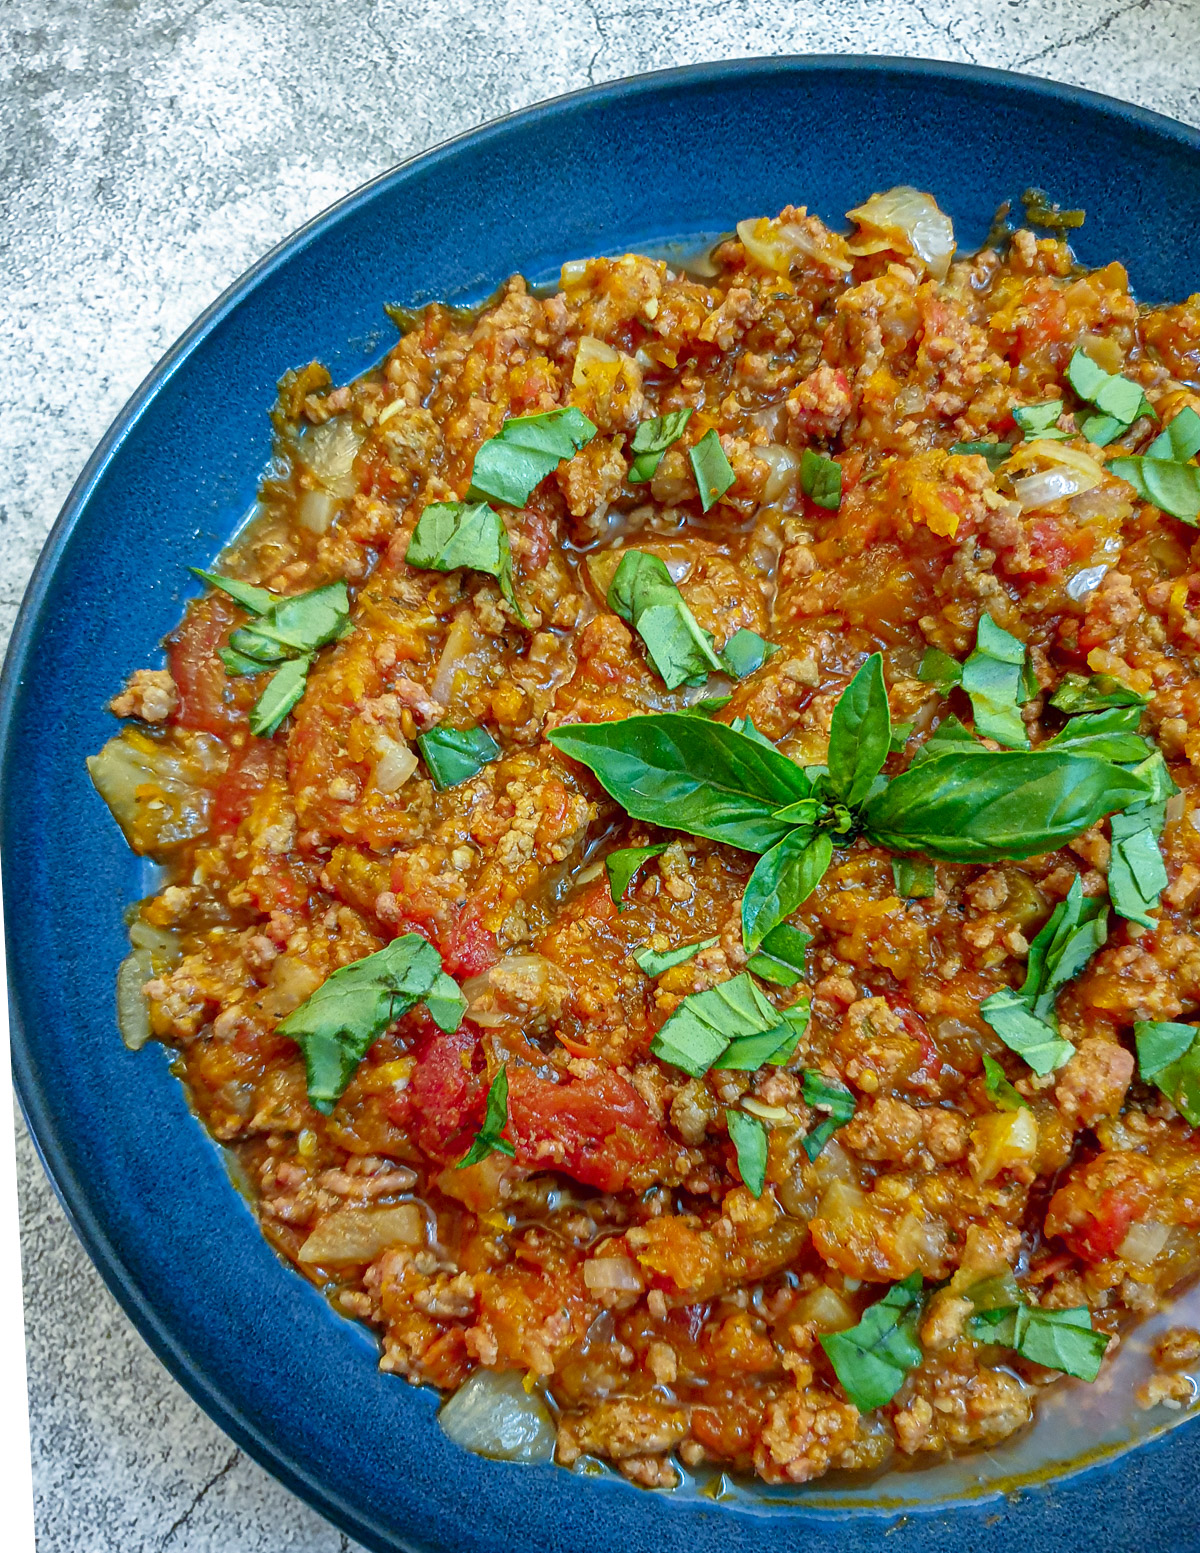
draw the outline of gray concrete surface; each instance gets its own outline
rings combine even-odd
[[[585,84],[689,61],[790,52],[871,52],[978,61],[1080,83],[1200,124],[1200,4],[1186,0],[790,0],[431,0],[0,0],[0,379],[6,386],[0,424],[0,641],[6,638],[42,540],[86,456],[136,384],[197,313],[260,254],[323,207],[398,160],[491,117]],[[22,1129],[18,1142],[38,1553],[335,1553],[351,1544],[232,1446],[161,1368],[105,1291],[63,1217]]]

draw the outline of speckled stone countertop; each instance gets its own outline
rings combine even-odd
[[[0,426],[0,640],[6,639],[39,547],[85,458],[136,384],[197,314],[248,265],[290,231],[362,182],[411,154],[500,114],[589,83],[691,61],[792,52],[868,52],[965,60],[1037,73],[1098,89],[1200,125],[1200,7],[1195,0],[790,0],[510,0],[486,7],[467,0],[367,0],[353,7],[335,0],[8,0],[0,12],[0,209],[0,379],[10,385]],[[18,1123],[27,1337],[38,1553],[335,1553],[352,1545],[233,1446],[167,1375],[109,1296],[72,1233]]]

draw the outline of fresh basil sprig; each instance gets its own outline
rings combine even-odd
[[[689,456],[703,509],[706,513],[735,482],[736,476],[721,445],[717,432],[714,427],[689,450]]]
[[[500,747],[485,728],[479,727],[458,729],[440,724],[418,736],[416,742],[436,789],[443,791],[470,779],[501,754]]]
[[[1109,1341],[1107,1334],[1092,1329],[1090,1311],[1086,1306],[1066,1309],[1048,1309],[1019,1304],[977,1312],[968,1322],[968,1333],[975,1341],[1005,1347],[1031,1361],[1090,1382],[1096,1378]]]
[[[650,482],[666,450],[680,438],[693,412],[691,407],[665,413],[638,425],[631,443],[631,450],[634,455],[627,478],[630,484]]]
[[[329,1115],[367,1052],[386,1027],[423,1001],[437,1026],[448,1033],[458,1028],[467,1004],[456,983],[444,973],[440,956],[424,937],[410,933],[399,936],[381,950],[334,971],[310,997],[277,1025],[277,1033],[298,1042],[305,1056],[309,1100],[316,1110]]]
[[[250,623],[231,633],[228,646],[217,651],[229,677],[253,676],[275,668],[275,672],[251,708],[248,724],[255,737],[271,737],[303,696],[309,670],[319,649],[347,635],[350,629],[350,601],[344,580],[296,595],[284,596],[259,587],[196,568],[189,568],[195,576],[229,596],[253,618]]]
[[[835,705],[832,716],[827,761],[828,787],[836,799],[852,809],[866,800],[888,756],[891,736],[890,713],[880,654],[872,654],[857,672]]]
[[[816,1109],[828,1113],[802,1140],[802,1145],[810,1162],[814,1162],[836,1130],[851,1120],[856,1111],[856,1102],[852,1092],[843,1086],[830,1080],[818,1070],[805,1069],[802,1076],[802,1091],[805,1102]]]
[[[713,648],[711,635],[700,627],[660,557],[632,549],[623,556],[607,592],[608,606],[639,633],[650,659],[667,688],[672,690],[683,684],[702,684],[711,670],[721,671],[725,667]]]
[[[498,1152],[511,1157],[515,1157],[515,1146],[502,1135],[508,1121],[507,1109],[508,1085],[507,1068],[505,1064],[499,1070],[489,1089],[486,1105],[484,1121],[468,1151],[454,1168],[461,1169],[476,1164],[493,1152]]]
[[[627,890],[634,876],[647,861],[666,852],[669,842],[647,846],[616,849],[608,854],[604,861],[609,882],[611,898],[620,911]]]
[[[891,1287],[883,1298],[866,1309],[856,1326],[844,1331],[821,1335],[819,1339],[849,1400],[863,1414],[886,1404],[896,1395],[909,1371],[921,1363],[924,1355],[916,1335],[922,1308],[922,1275],[918,1271]]]
[[[1104,900],[1084,898],[1081,880],[1077,874],[1064,901],[1057,906],[1029,947],[1025,980],[1019,992],[1009,988],[993,994],[980,1005],[981,1015],[1008,1047],[1022,1057],[1037,1074],[1043,1075],[1063,1065],[1075,1053],[1072,1044],[1059,1036],[1054,1010],[1061,989],[1079,975],[1107,937],[1107,912]]]
[[[729,1135],[735,1147],[738,1166],[744,1184],[756,1198],[761,1196],[765,1188],[768,1147],[767,1129],[761,1119],[739,1110],[726,1109],[726,1118]]]
[[[1122,376],[1106,373],[1079,348],[1072,355],[1066,374],[1071,387],[1080,398],[1094,406],[1099,414],[1085,418],[1080,426],[1081,434],[1094,444],[1105,445],[1126,432],[1135,420],[1144,415],[1158,418],[1139,385]]]
[[[413,567],[447,572],[464,569],[477,571],[496,578],[503,596],[512,606],[522,624],[528,623],[517,600],[513,583],[511,546],[507,530],[499,514],[485,502],[445,502],[431,504],[423,510],[409,542],[405,559]]]
[[[646,976],[652,979],[659,977],[669,970],[687,962],[701,952],[719,943],[718,937],[710,937],[703,940],[681,946],[673,950],[660,953],[645,945],[633,951],[632,957]]]
[[[769,1003],[745,971],[730,980],[684,998],[653,1038],[651,1050],[654,1055],[698,1079],[712,1067],[753,1071],[765,1064],[780,1065],[787,1061],[807,1028],[810,1007],[806,998],[782,1012]]]
[[[1154,1084],[1194,1128],[1200,1126],[1200,1033],[1195,1026],[1180,1023],[1139,1021],[1134,1027],[1140,1077],[1146,1082]]]
[[[493,501],[516,508],[523,507],[536,487],[565,460],[572,456],[595,437],[598,428],[583,412],[572,406],[538,414],[509,418],[498,433],[480,446],[474,458],[468,501],[484,502]]]
[[[1011,748],[1029,749],[1029,740],[1019,708],[1037,692],[1025,645],[1000,627],[986,611],[979,619],[975,649],[962,665],[938,648],[927,648],[917,672],[919,680],[937,685],[944,695],[957,685],[966,691],[971,701],[977,735]]]

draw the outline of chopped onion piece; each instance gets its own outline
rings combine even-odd
[[[355,495],[356,483],[353,473],[353,465],[362,439],[349,419],[337,418],[313,428],[303,439],[300,445],[300,457],[317,481],[329,492],[336,496],[347,497]]]
[[[551,1461],[557,1434],[547,1405],[537,1392],[528,1392],[518,1371],[493,1372],[479,1369],[452,1395],[439,1412],[438,1421],[445,1434],[459,1447],[492,1459],[531,1464]]]
[[[640,1292],[645,1285],[637,1263],[627,1256],[609,1256],[597,1255],[584,1262],[583,1277],[586,1287],[594,1291],[625,1292]]]
[[[1139,1266],[1147,1266],[1153,1263],[1166,1244],[1170,1232],[1168,1226],[1152,1221],[1133,1224],[1127,1232],[1118,1250],[1118,1256]]]
[[[370,1262],[390,1246],[424,1247],[427,1243],[427,1223],[425,1214],[416,1202],[406,1202],[394,1206],[367,1208],[355,1207],[341,1208],[321,1220],[299,1250],[298,1261],[311,1265],[325,1265],[352,1262]]]
[[[152,1037],[149,1010],[143,992],[143,985],[154,976],[151,952],[148,948],[136,948],[121,964],[117,972],[116,987],[117,1014],[119,1031],[126,1047],[133,1051],[140,1050]]]
[[[385,794],[397,793],[417,769],[418,759],[401,735],[394,738],[379,733],[374,741],[378,757],[373,772],[372,781],[376,790]]]
[[[1067,582],[1065,591],[1071,599],[1078,601],[1097,588],[1103,580],[1108,568],[1106,564],[1079,569]]]
[[[612,389],[620,369],[620,353],[605,342],[590,336],[584,336],[579,340],[572,376],[572,385],[577,388],[588,387],[598,394],[604,394]]]
[[[851,254],[864,255],[890,248],[902,254],[916,256],[939,281],[946,278],[955,246],[952,222],[938,207],[932,196],[909,186],[900,186],[875,194],[863,205],[848,212],[848,218],[857,222],[862,230],[849,244]]]
[[[776,502],[796,484],[802,457],[795,449],[775,443],[754,449],[754,455],[769,466],[770,472],[763,488],[763,501],[768,504]]]
[[[314,490],[303,493],[297,508],[297,517],[299,524],[314,534],[324,534],[329,528],[338,505],[337,498],[326,490]]]
[[[972,1129],[971,1138],[970,1171],[977,1184],[986,1183],[1005,1170],[1028,1162],[1036,1153],[1038,1138],[1037,1122],[1032,1110],[1024,1107],[1014,1111],[991,1113],[980,1118]]]

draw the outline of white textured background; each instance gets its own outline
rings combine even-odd
[[[793,52],[866,52],[971,60],[1091,86],[1200,125],[1200,0],[711,0],[228,0],[0,0],[0,644],[6,639],[36,554],[81,465],[133,388],[192,319],[260,254],[328,204],[401,159],[492,117],[591,82],[693,61]],[[352,1545],[233,1447],[171,1380],[109,1297],[72,1234],[20,1126],[18,1145],[38,1553],[337,1553]]]

